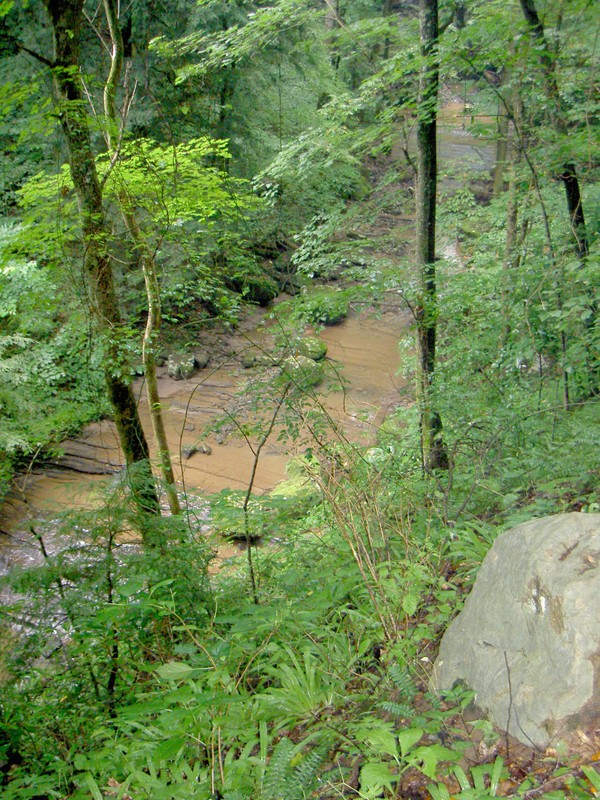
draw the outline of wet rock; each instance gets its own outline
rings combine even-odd
[[[443,639],[435,668],[437,687],[447,690],[460,681],[476,692],[476,705],[499,726],[527,745],[544,748],[576,730],[595,731],[600,725],[600,567],[600,514],[571,513],[534,520],[518,526],[499,536],[484,560],[473,589],[462,611],[449,627]]]
[[[303,355],[289,356],[282,362],[281,369],[281,375],[291,381],[296,387],[303,388],[307,388],[315,386],[322,381],[324,374],[323,364]]]
[[[236,530],[232,531],[222,532],[221,535],[228,541],[233,543],[256,545],[263,539],[262,534],[254,533],[248,535],[241,531]]]
[[[186,459],[191,458],[194,454],[212,455],[212,449],[209,445],[204,442],[198,442],[193,445],[185,446],[182,449],[182,453]]]
[[[210,362],[210,355],[205,351],[195,351],[194,356],[197,368],[200,369],[205,369]]]
[[[276,358],[266,351],[255,348],[250,348],[242,353],[241,358],[241,362],[244,369],[248,369],[259,366],[263,366],[267,367],[276,365],[278,363]]]
[[[167,370],[169,376],[175,380],[182,380],[191,378],[196,371],[198,367],[196,359],[194,355],[170,355],[168,359]]]
[[[319,361],[325,358],[327,351],[327,347],[326,343],[316,337],[305,337],[300,343],[298,349],[300,354],[315,361]]]

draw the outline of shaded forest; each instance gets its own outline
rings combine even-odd
[[[413,0],[284,0],[268,5],[250,0],[96,0],[0,1],[0,144],[0,473],[1,528],[0,779],[2,798],[297,800],[304,798],[586,798],[600,792],[596,747],[540,750],[517,744],[472,711],[473,693],[460,686],[440,696],[431,673],[441,637],[463,602],[497,533],[526,520],[569,511],[598,512],[600,355],[598,321],[600,178],[597,10],[589,0]],[[325,327],[398,313],[398,392],[391,404],[354,414],[369,436],[359,440],[332,414],[326,398],[348,385],[320,336]],[[28,507],[26,484],[61,464],[61,446],[101,420],[115,426],[120,462],[89,503],[41,517]],[[184,380],[202,398],[202,381],[217,368],[234,374],[238,391],[190,445],[183,445],[190,399],[176,448],[168,438],[166,380]],[[249,460],[230,469],[242,482],[214,494],[186,484],[185,460],[212,457],[212,448],[229,438],[241,441]],[[257,474],[275,441],[287,460],[285,480],[259,491]],[[28,560],[15,555],[21,545],[37,554]],[[19,523],[6,511],[19,501]]]

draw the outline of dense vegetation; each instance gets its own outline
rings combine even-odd
[[[60,441],[89,421],[119,412],[118,397],[142,371],[149,377],[160,352],[236,326],[250,304],[267,306],[282,291],[289,296],[276,309],[284,362],[305,326],[336,322],[352,309],[402,303],[437,333],[434,368],[420,391],[387,417],[372,448],[357,448],[329,420],[299,356],[280,374],[257,369],[250,417],[237,425],[259,459],[267,437],[279,435],[304,454],[289,465],[290,480],[265,497],[231,491],[215,497],[180,497],[168,516],[157,503],[170,481],[164,460],[152,482],[138,453],[95,511],[64,516],[51,551],[43,521],[28,526],[42,556],[42,566],[12,570],[5,583],[0,672],[0,787],[4,798],[210,798],[267,800],[346,797],[481,798],[497,796],[559,798],[598,796],[600,780],[590,763],[568,753],[536,754],[512,748],[485,721],[465,720],[470,694],[435,695],[430,670],[440,636],[456,613],[496,532],[520,520],[568,510],[598,511],[599,430],[597,400],[600,365],[596,290],[599,274],[597,21],[592,2],[441,2],[438,46],[422,49],[415,2],[282,0],[275,4],[211,0],[129,4],[64,2],[0,3],[0,89],[4,114],[0,187],[0,497],[7,495],[14,473],[49,459]],[[414,126],[448,105],[451,125],[497,145],[491,174],[439,160],[436,252],[458,241],[458,257],[415,266]],[[217,531],[241,531],[248,557],[211,573]],[[424,452],[423,405],[434,410],[443,458],[432,464]],[[422,77],[433,65],[440,73],[440,96],[424,93]],[[412,345],[404,342],[401,369],[418,373]],[[76,43],[78,62],[56,61],[61,30],[65,52]],[[65,9],[80,26],[59,29]]]

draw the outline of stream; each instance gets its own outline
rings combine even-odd
[[[230,435],[225,438],[211,434],[203,440],[210,452],[197,452],[187,457],[190,448],[197,444],[205,428],[212,423],[233,400],[249,377],[237,359],[226,363],[211,364],[188,380],[176,381],[168,377],[165,368],[159,371],[159,390],[163,405],[166,429],[179,487],[193,494],[213,493],[226,489],[247,489],[254,455],[242,438]],[[409,311],[397,308],[377,316],[371,312],[353,313],[341,324],[323,329],[318,335],[328,345],[327,362],[341,372],[346,382],[345,391],[329,391],[320,398],[324,407],[349,440],[365,446],[374,441],[376,431],[388,412],[400,403],[404,381],[398,374],[400,365],[398,343],[411,324]],[[0,576],[16,563],[29,563],[39,558],[28,529],[32,520],[52,521],[66,510],[92,508],[102,502],[102,494],[121,468],[123,461],[114,426],[110,421],[104,420],[86,427],[76,439],[64,442],[62,448],[66,455],[63,466],[47,468],[17,477],[14,490],[0,510]],[[441,187],[446,193],[465,183],[458,173],[468,168],[475,180],[487,177],[494,162],[495,146],[491,140],[475,139],[459,126],[462,103],[445,105],[439,145],[439,157],[446,174]],[[286,478],[286,465],[294,453],[292,448],[272,436],[262,452],[254,482],[254,492],[264,493]],[[262,314],[254,314],[256,325],[245,334],[232,335],[233,349],[239,350],[254,340],[263,345],[268,334],[260,324]],[[135,386],[140,398],[140,411],[145,430],[152,430],[141,378]],[[457,243],[445,241],[442,234],[439,248],[445,258],[459,260]],[[77,466],[70,470],[63,467],[71,462]]]
[[[179,488],[194,495],[218,492],[224,489],[247,489],[253,465],[253,454],[244,439],[231,433],[226,436],[212,433],[201,439],[210,452],[198,452],[188,455],[207,427],[223,414],[223,408],[234,406],[236,397],[257,368],[245,370],[236,358],[223,365],[210,365],[187,380],[176,381],[168,376],[166,367],[159,370],[159,390],[163,404],[165,425]],[[325,410],[350,441],[365,445],[374,441],[376,431],[388,410],[398,406],[404,381],[397,374],[399,365],[398,342],[410,325],[411,317],[407,311],[396,310],[378,314],[353,312],[339,325],[323,329],[318,335],[328,345],[326,375],[342,374],[345,382],[344,390],[328,391],[319,398]],[[103,493],[115,480],[115,475],[122,467],[123,459],[114,425],[107,419],[87,426],[76,438],[63,442],[61,448],[66,454],[62,465],[34,471],[16,478],[16,488],[7,499],[0,516],[0,575],[13,563],[30,563],[37,559],[37,545],[34,549],[27,529],[31,520],[43,519],[48,523],[67,510],[92,508],[101,502]],[[293,444],[279,442],[274,434],[263,448],[254,482],[254,492],[264,493],[286,478],[286,465],[294,453]],[[240,351],[254,341],[264,347],[270,337],[258,323],[248,334],[232,336],[232,345]],[[134,384],[140,399],[140,413],[145,430],[150,431],[150,419],[142,379]],[[52,550],[52,527],[50,523],[48,535]]]

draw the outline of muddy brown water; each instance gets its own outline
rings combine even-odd
[[[253,453],[243,439],[230,433],[226,436],[210,434],[201,440],[210,447],[210,454],[198,452],[186,458],[187,449],[198,443],[206,428],[232,404],[256,370],[244,370],[235,358],[228,363],[208,367],[186,381],[175,381],[161,371],[159,382],[166,430],[179,487],[196,497],[226,489],[247,489],[253,465]],[[399,342],[410,326],[410,313],[398,310],[377,316],[370,313],[352,314],[340,325],[324,329],[317,334],[327,345],[327,371],[330,376],[338,373],[344,377],[344,390],[327,391],[319,398],[325,410],[350,441],[366,445],[374,441],[376,431],[388,410],[400,402],[404,381],[399,375]],[[32,561],[36,549],[27,533],[30,521],[38,519],[52,520],[67,510],[91,508],[101,503],[103,495],[115,480],[123,461],[114,425],[108,419],[88,426],[77,438],[63,443],[63,451],[75,456],[84,469],[101,470],[114,474],[85,474],[53,468],[17,478],[17,486],[0,513],[0,529],[8,534],[0,536],[0,574],[11,563]],[[254,482],[254,492],[264,493],[286,478],[286,466],[295,453],[295,443],[277,441],[273,435],[263,448]],[[140,411],[145,430],[152,430],[142,381],[135,385],[140,397]],[[268,342],[269,334],[258,328],[237,344],[247,346],[248,341]]]
[[[352,315],[340,325],[325,329],[318,334],[328,345],[328,361],[343,373],[346,384],[345,391],[328,392],[321,397],[324,407],[349,440],[362,444],[371,443],[388,409],[395,407],[400,401],[404,383],[397,373],[400,365],[398,343],[410,325],[410,314],[396,310],[377,316],[365,313]],[[184,451],[198,441],[204,429],[229,405],[248,379],[248,375],[235,360],[202,371],[188,381],[174,381],[163,374],[160,379],[160,392],[165,412],[165,423],[179,487],[193,494],[213,493],[225,489],[247,489],[254,459],[251,450],[240,438],[229,436],[224,440],[211,435],[205,440],[211,449],[210,455],[199,452],[186,459]],[[30,560],[31,538],[26,533],[30,520],[41,518],[48,520],[70,509],[92,508],[102,502],[102,496],[115,475],[83,474],[54,469],[19,477],[16,489],[0,511],[0,575],[13,563]],[[439,139],[439,161],[448,174],[439,189],[452,192],[465,181],[452,174],[461,168],[481,177],[493,167],[495,152],[494,141],[472,138],[465,129],[466,120],[463,102],[446,104]],[[74,454],[85,463],[104,465],[106,473],[120,469],[122,458],[114,427],[108,420],[86,427],[76,440],[65,443],[65,451]],[[294,454],[294,446],[283,444],[272,437],[262,452],[254,484],[256,493],[268,491],[286,477],[285,466]],[[457,260],[456,242],[446,241],[441,231],[440,248],[446,258]],[[143,386],[138,384],[141,414],[145,429],[151,431]],[[268,335],[258,326],[248,337],[263,345]]]

